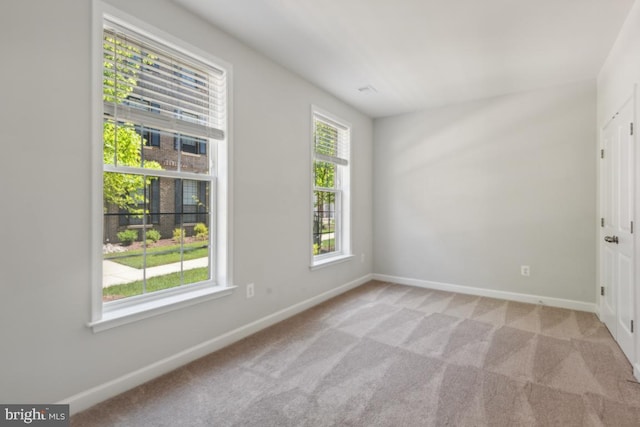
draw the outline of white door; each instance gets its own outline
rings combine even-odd
[[[602,164],[601,171],[602,225],[600,234],[601,254],[601,283],[603,290],[601,309],[602,319],[629,359],[634,360],[633,322],[634,318],[634,269],[633,265],[634,255],[633,231],[634,205],[634,180],[633,113],[633,98],[630,98],[605,127],[602,132]]]

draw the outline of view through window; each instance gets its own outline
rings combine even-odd
[[[314,131],[313,146],[313,177],[314,181],[313,198],[313,249],[314,262],[324,260],[337,256],[349,254],[349,217],[348,213],[350,201],[349,192],[349,169],[350,131],[349,127],[315,110],[313,120]]]
[[[102,285],[104,302],[123,300],[210,281],[215,277],[216,208],[215,189],[218,170],[217,146],[224,137],[226,118],[226,82],[224,70],[188,55],[121,23],[105,19],[103,26],[103,133],[103,270]]]

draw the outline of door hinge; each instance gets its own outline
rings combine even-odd
[[[633,135],[634,133],[634,124],[632,121],[630,124],[630,135]]]
[[[635,332],[634,331],[634,321],[632,320],[630,321],[630,325],[631,333]]]
[[[632,220],[630,223],[630,233],[633,234],[634,230],[634,224]]]
[[[604,159],[604,149],[601,149],[600,151],[601,159]]]
[[[605,290],[604,286],[601,286],[600,292],[601,296],[604,296],[605,294]]]
[[[601,227],[604,227],[604,218],[601,218],[600,225],[601,223]]]

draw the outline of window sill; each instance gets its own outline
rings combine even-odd
[[[182,151],[182,155],[186,155],[188,157],[201,157],[202,154],[193,153]]]
[[[101,332],[116,327],[159,315],[203,302],[231,295],[237,287],[233,286],[224,287],[220,286],[216,286],[172,295],[166,297],[143,302],[133,305],[128,305],[108,310],[103,313],[102,319],[87,324],[92,328],[94,333]]]
[[[343,254],[332,257],[314,261],[310,267],[311,272],[312,271],[326,267],[332,265],[341,263],[346,262],[354,258],[354,254]]]

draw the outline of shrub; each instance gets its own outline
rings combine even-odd
[[[145,232],[147,233],[145,234],[146,238],[147,241],[151,241],[152,243],[156,243],[161,237],[160,233],[157,230],[151,229]]]
[[[208,230],[207,226],[203,223],[199,223],[194,226],[194,233],[197,240],[207,240],[208,238]]]
[[[185,235],[184,229],[180,228],[177,228],[173,230],[173,240],[178,243],[182,243],[184,241]]]
[[[120,242],[123,246],[128,246],[130,245],[138,239],[138,232],[135,230],[125,230],[120,232],[119,233],[118,231],[117,236]]]
[[[320,251],[320,245],[316,243],[314,243],[313,246],[313,255],[319,255]]]

